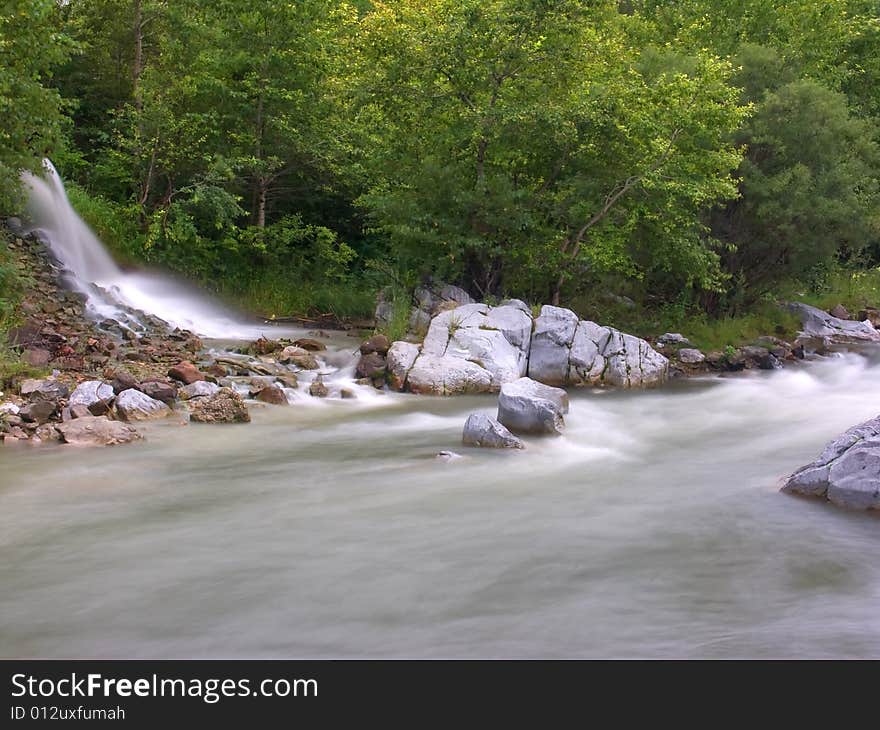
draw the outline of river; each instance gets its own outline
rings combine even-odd
[[[303,399],[291,407],[252,409],[253,423],[241,426],[151,425],[143,445],[90,450],[59,447],[0,449],[0,657],[880,657],[880,534],[877,518],[778,493],[778,479],[817,456],[823,444],[849,427],[880,412],[880,357],[849,353],[772,373],[689,381],[649,392],[575,391],[564,437],[528,440],[525,452],[501,453],[460,447],[462,423],[471,410],[494,411],[495,397],[431,398],[360,390],[357,402]],[[448,462],[433,458],[440,449],[458,450],[464,458]]]

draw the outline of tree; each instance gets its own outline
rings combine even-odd
[[[63,61],[70,48],[69,40],[58,28],[57,5],[51,0],[6,0],[0,11],[0,213],[12,213],[20,202],[20,172],[24,169],[39,171],[42,161],[59,142],[62,119],[62,101],[60,96],[48,83],[56,66]]]

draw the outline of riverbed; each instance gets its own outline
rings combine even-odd
[[[880,361],[870,354],[845,354],[772,373],[694,380],[647,392],[574,391],[563,438],[528,438],[525,452],[502,453],[460,447],[461,427],[471,410],[495,411],[495,397],[430,398],[360,389],[356,402],[303,398],[290,407],[254,408],[248,426],[153,425],[143,444],[88,451],[63,446],[0,448],[0,657],[880,657],[880,524],[874,517],[779,493],[778,480],[816,456],[826,442],[854,424],[880,413]],[[463,458],[445,462],[434,457],[441,449],[459,452]]]

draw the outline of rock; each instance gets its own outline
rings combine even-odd
[[[652,386],[665,381],[668,377],[669,365],[667,358],[656,351],[644,340],[608,327],[602,327],[590,321],[580,321],[577,327],[570,351],[569,371],[567,381],[574,384],[607,385],[630,388]],[[530,378],[533,371],[530,362]]]
[[[546,384],[562,384],[568,381],[569,373],[569,357],[578,324],[578,316],[570,310],[548,305],[541,307],[541,314],[535,320],[535,326],[531,341],[528,370],[529,377]]]
[[[42,424],[48,421],[57,412],[57,404],[52,401],[40,399],[30,402],[20,409],[19,414],[23,421],[30,423]]]
[[[69,393],[67,386],[52,378],[41,380],[30,379],[23,382],[20,388],[20,392],[23,397],[32,400],[42,399],[43,400],[59,400],[67,397]]]
[[[420,346],[407,342],[399,341],[392,344],[386,356],[386,368],[390,386],[396,390],[403,390],[409,373],[415,362],[420,352]]]
[[[368,378],[373,379],[380,378],[384,378],[386,370],[386,358],[382,355],[375,351],[368,354],[362,355],[356,367],[356,376],[360,378]]]
[[[70,419],[83,418],[89,417],[93,415],[87,406],[80,404],[76,404],[69,406],[69,411],[68,411]]]
[[[687,346],[691,344],[689,340],[679,333],[665,333],[657,339],[657,343],[661,346]]]
[[[268,386],[258,391],[254,396],[256,400],[269,404],[276,405],[281,405],[285,406],[289,405],[287,398],[283,390],[276,386]]]
[[[844,320],[850,320],[850,313],[842,304],[838,304],[830,310],[829,314],[833,317]]]
[[[803,303],[789,303],[787,307],[801,318],[803,328],[802,333],[805,337],[811,337],[820,339],[827,338],[832,342],[841,343],[864,342],[880,342],[880,332],[867,321],[857,322],[837,318],[819,309]]]
[[[4,402],[0,404],[0,414],[5,414],[18,415],[20,411],[20,407],[14,403],[10,402]]]
[[[326,346],[322,343],[314,339],[306,338],[301,338],[294,341],[294,345],[307,351],[314,352],[326,350]]]
[[[391,344],[388,338],[385,335],[379,334],[371,337],[360,345],[360,351],[362,355],[369,355],[375,353],[381,356],[386,356]]]
[[[214,395],[220,391],[220,386],[216,384],[205,381],[197,381],[188,385],[184,386],[178,390],[178,397],[183,400],[189,400],[195,398],[209,397]]]
[[[696,365],[703,363],[706,359],[706,357],[700,350],[692,348],[681,348],[676,354],[679,361],[685,364]]]
[[[88,406],[88,410],[91,415],[99,416],[108,414],[111,408],[112,403],[108,400],[98,400]]]
[[[503,301],[499,305],[499,307],[512,307],[518,309],[526,314],[531,320],[532,311],[528,304],[521,300],[517,299],[508,299]]]
[[[328,390],[321,377],[319,375],[311,384],[309,388],[309,394],[314,397],[325,398],[328,394]]]
[[[142,382],[139,388],[140,391],[152,398],[163,402],[170,406],[177,399],[178,389],[172,384],[160,381],[150,380]],[[204,381],[195,381],[196,384]]]
[[[140,389],[140,385],[137,379],[129,372],[123,369],[114,372],[113,374],[112,387],[115,394],[121,393],[122,391],[133,388]]]
[[[524,449],[524,443],[512,433],[496,419],[481,413],[471,413],[468,418],[464,427],[462,439],[463,444],[467,446],[498,448],[505,448]]]
[[[128,389],[119,394],[116,399],[115,406],[117,412],[122,419],[126,421],[148,420],[166,417],[171,414],[171,409],[163,402],[153,398],[142,392],[134,389]]]
[[[108,411],[110,403],[114,400],[115,395],[113,386],[98,380],[89,380],[81,383],[76,387],[69,397],[68,406],[83,405],[86,409],[90,409],[93,404],[102,403],[107,404],[102,414],[98,413],[93,415],[102,415]]]
[[[348,388],[340,388],[340,399],[356,399],[357,397],[354,391]]]
[[[182,361],[168,370],[167,376],[173,379],[188,385],[198,381],[205,380],[205,376],[189,361]]]
[[[61,424],[56,427],[65,443],[77,446],[107,446],[128,443],[142,438],[138,431],[128,424],[110,420],[106,417],[86,416]]]
[[[491,373],[475,363],[457,357],[420,354],[409,371],[406,382],[408,390],[414,393],[428,395],[448,395],[466,393],[491,392],[493,381]]]
[[[253,353],[259,355],[266,355],[282,349],[281,343],[263,337],[261,337],[253,342],[248,349]]]
[[[278,357],[278,361],[283,364],[292,364],[302,369],[309,370],[313,370],[319,367],[318,361],[312,353],[301,347],[295,345],[284,348]]]
[[[838,506],[854,509],[880,509],[880,415],[871,420],[850,429],[827,445],[818,459],[800,469],[788,478],[781,489],[785,492],[825,498]]]
[[[538,433],[561,434],[564,425],[563,414],[568,411],[568,397],[564,390],[546,385],[529,378],[522,378],[511,383],[504,384],[501,388],[498,403],[498,421],[514,433]]]
[[[51,354],[47,349],[32,348],[28,348],[23,351],[21,358],[27,364],[35,368],[43,368],[47,367],[52,358]]]
[[[745,361],[747,367],[756,367],[760,369],[769,370],[781,368],[783,366],[776,357],[766,348],[758,346],[749,346],[743,348],[739,351],[741,356]]]
[[[241,396],[230,388],[223,388],[214,395],[206,398],[199,398],[191,401],[192,410],[190,416],[191,421],[206,423],[245,423],[250,422],[250,416],[245,403]]]
[[[435,459],[446,462],[450,462],[459,460],[464,458],[462,455],[452,451],[444,450],[439,452],[435,455]]]
[[[871,307],[867,307],[858,313],[858,320],[863,322],[867,321],[876,328],[880,327],[880,310]]]
[[[43,443],[61,441],[61,435],[53,424],[46,423],[38,427],[34,433],[34,439]]]
[[[217,363],[214,363],[201,369],[202,372],[216,378],[223,378],[229,375],[228,369],[222,365]]]

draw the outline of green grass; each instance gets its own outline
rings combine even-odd
[[[866,307],[880,307],[880,268],[857,270],[842,268],[834,268],[822,280],[811,288],[805,285],[788,285],[783,292],[783,298],[802,301],[825,310],[829,310],[838,304],[843,304],[853,316]]]

